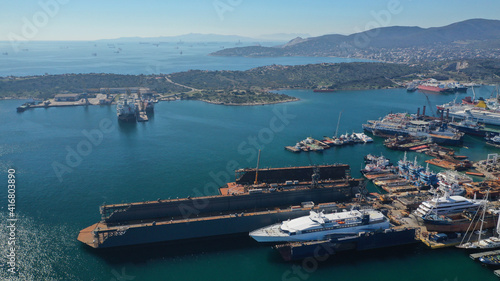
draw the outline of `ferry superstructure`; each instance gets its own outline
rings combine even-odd
[[[468,199],[462,196],[451,196],[446,192],[445,195],[440,197],[435,197],[432,199],[421,203],[415,212],[415,215],[422,218],[430,214],[441,215],[460,213],[467,210],[472,211],[476,211],[481,206],[482,200]]]
[[[500,104],[498,96],[496,98],[492,98],[484,100],[483,98],[476,99],[468,97],[461,102],[463,103],[457,103],[456,101],[452,101],[448,103],[442,105],[438,105],[437,109],[441,111],[446,111],[450,117],[465,120],[467,119],[484,124],[495,125],[500,125]]]
[[[437,174],[439,181],[438,185],[438,189],[444,193],[448,192],[447,193],[451,195],[464,195],[467,191],[460,185],[467,183],[473,182],[472,178],[464,174],[462,174],[456,171],[449,170],[445,170]]]
[[[322,240],[367,231],[384,230],[390,228],[389,220],[379,211],[371,210],[352,210],[350,211],[326,214],[311,211],[309,216],[305,216],[265,227],[252,231],[249,235],[258,242],[281,242]]]

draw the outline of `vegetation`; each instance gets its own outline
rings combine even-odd
[[[234,91],[226,91],[220,90],[216,91],[212,90],[205,90],[200,92],[196,92],[192,94],[181,94],[181,99],[189,99],[200,100],[211,103],[227,105],[255,105],[276,103],[283,102],[293,101],[297,100],[297,99],[284,94],[278,94],[267,92],[257,92],[248,90]]]
[[[156,76],[136,75],[100,74],[74,74],[52,75],[21,77],[12,77],[0,78],[0,97],[12,97],[14,98],[27,97],[39,98],[44,99],[51,98],[60,93],[67,92],[79,93],[93,89],[120,87],[148,87],[162,93],[177,93],[183,91],[188,91],[188,89],[178,86],[167,81],[162,77],[158,80]]]
[[[325,63],[323,64],[314,64],[294,66],[288,66],[274,65],[256,68],[245,71],[205,71],[195,70],[171,74],[170,77],[173,81],[193,88],[214,90],[251,89],[307,88],[310,89],[318,87],[328,87],[336,89],[356,89],[379,88],[394,86],[391,78],[398,77],[410,74],[420,70],[420,67],[412,67],[400,64],[374,63],[348,63],[330,64]]]
[[[17,97],[50,98],[59,93],[91,91],[101,88],[124,87],[147,87],[162,95],[176,94],[183,99],[195,99],[220,104],[260,104],[291,101],[295,98],[270,92],[270,90],[284,88],[292,89],[297,88],[309,89],[326,88],[339,90],[354,89],[376,89],[400,86],[402,82],[425,78],[453,79],[463,82],[500,83],[500,59],[477,59],[473,60],[426,62],[410,65],[402,64],[361,62],[332,64],[328,63],[291,66],[274,65],[255,68],[245,71],[208,71],[194,70],[166,75],[72,74],[0,78],[0,97]]]

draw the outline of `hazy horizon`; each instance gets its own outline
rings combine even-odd
[[[258,39],[271,34],[304,34],[310,36],[318,36],[328,34],[351,34],[385,26],[418,26],[423,28],[443,26],[468,19],[479,18],[500,20],[500,1],[490,0],[467,1],[463,0],[445,0],[436,2],[428,0],[417,1],[407,0],[390,0],[378,1],[346,0],[332,1],[320,0],[314,1],[292,0],[285,2],[256,0],[252,1],[236,0],[192,0],[188,2],[147,0],[143,1],[100,1],[92,0],[81,2],[66,0],[21,0],[3,3],[4,14],[0,19],[0,41],[90,41],[128,37],[140,37],[144,38],[177,36],[193,33],[242,36]]]

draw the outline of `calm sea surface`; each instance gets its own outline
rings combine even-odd
[[[7,168],[15,168],[17,179],[16,203],[19,280],[496,280],[492,271],[471,260],[465,252],[456,249],[430,250],[420,246],[360,253],[342,254],[317,264],[305,265],[309,271],[304,271],[301,263],[289,263],[282,261],[278,253],[267,246],[261,246],[245,238],[183,244],[176,247],[145,247],[99,252],[92,251],[75,240],[79,231],[99,220],[99,206],[103,203],[116,203],[193,195],[208,183],[226,180],[227,164],[236,160],[240,167],[253,167],[256,163],[255,150],[262,147],[261,166],[290,166],[341,162],[351,164],[353,176],[358,176],[364,154],[383,153],[394,161],[403,156],[398,152],[385,150],[379,138],[372,144],[333,148],[322,153],[291,154],[282,148],[310,136],[320,138],[334,133],[339,112],[343,111],[339,132],[360,131],[362,122],[392,112],[416,112],[416,106],[432,106],[452,100],[454,95],[428,95],[430,104],[422,92],[408,93],[403,89],[362,91],[342,91],[330,93],[314,93],[308,90],[282,91],[287,94],[301,98],[299,102],[265,106],[237,107],[214,105],[196,101],[164,102],[157,104],[154,118],[147,123],[121,125],[117,122],[115,107],[102,106],[38,109],[16,114],[15,109],[22,101],[0,100],[0,176],[5,182],[0,192],[0,221],[5,224],[7,213]],[[465,137],[465,147],[458,150],[475,161],[499,150],[484,145],[479,138]],[[5,266],[5,258],[2,253],[0,279],[10,278]],[[99,129],[103,139],[96,138],[95,145],[87,141],[86,134],[96,134]],[[482,87],[479,91],[482,96],[489,97],[492,88]],[[3,226],[0,231],[0,241],[6,241],[7,231]],[[57,176],[53,166],[68,168]],[[71,151],[81,151],[81,159],[75,158]],[[273,127],[270,123],[277,116],[282,117]],[[427,157],[418,154],[418,161],[422,163]]]
[[[264,58],[226,57],[207,56],[207,54],[226,48],[235,47],[235,42],[204,43],[154,42],[144,44],[133,42],[111,43],[102,41],[90,42],[29,42],[23,43],[14,49],[10,42],[0,41],[0,76],[6,76],[13,75],[17,76],[70,73],[105,73],[128,74],[148,74],[180,72],[192,69],[211,70],[245,70],[255,67],[274,64],[291,65],[307,64],[311,63],[367,61],[367,60],[326,57],[286,57]],[[263,46],[272,46],[279,43],[268,43]]]
[[[320,138],[335,132],[339,111],[343,111],[339,132],[361,131],[361,124],[368,119],[376,119],[390,112],[416,112],[416,108],[427,105],[428,110],[453,99],[455,95],[438,95],[406,92],[402,89],[361,91],[342,91],[330,93],[314,93],[308,90],[281,91],[301,99],[297,102],[267,106],[237,107],[214,105],[196,101],[163,102],[156,105],[154,117],[148,123],[118,124],[114,107],[102,106],[38,109],[16,114],[15,108],[23,101],[0,100],[0,179],[4,181],[0,190],[0,280],[7,280],[496,280],[492,272],[471,260],[465,252],[455,249],[431,250],[419,246],[367,252],[342,254],[316,264],[286,263],[271,247],[259,245],[248,238],[230,238],[169,246],[148,246],[100,252],[93,251],[76,240],[79,231],[99,220],[99,208],[101,204],[183,197],[202,192],[207,184],[234,180],[232,165],[236,163],[240,167],[255,167],[257,149],[262,149],[261,166],[277,167],[341,162],[350,164],[353,176],[359,176],[363,156],[368,153],[383,153],[394,161],[402,157],[401,153],[385,149],[378,138],[371,144],[334,148],[321,153],[292,154],[282,148],[310,136]],[[294,64],[328,61],[328,58],[217,58],[204,56],[209,48],[218,49],[219,45],[202,46],[186,43],[181,47],[173,43],[156,46],[148,44],[118,45],[112,48],[103,43],[81,43],[42,44],[26,45],[27,50],[15,54],[4,44],[0,51],[10,53],[0,57],[0,75],[20,75],[73,72],[147,73],[181,71],[189,68],[210,69],[244,69],[273,63]],[[7,171],[10,167],[16,169],[17,262],[19,274],[14,277],[7,272]],[[465,146],[457,151],[476,161],[500,150],[485,145],[479,138],[465,137]],[[492,89],[488,87],[481,87],[478,95],[489,97]],[[417,155],[421,164],[427,157]],[[111,56],[125,56],[119,60]]]

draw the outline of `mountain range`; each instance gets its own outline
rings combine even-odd
[[[451,45],[459,47],[470,46],[485,48],[498,45],[500,41],[500,20],[476,19],[471,19],[440,27],[423,28],[414,26],[400,26],[382,27],[348,35],[332,34],[315,37],[304,38],[298,37],[281,46],[273,47],[264,47],[256,46],[229,48],[211,54],[219,56],[323,56],[344,54],[351,55],[361,50],[377,50],[401,48],[428,48],[438,46],[447,46]]]
[[[182,35],[172,36],[148,37],[124,37],[113,39],[102,39],[97,41],[124,42],[158,42],[162,41],[179,42],[179,41],[186,42],[238,42],[253,43],[261,41],[266,42],[285,42],[295,37],[300,36],[308,36],[308,34],[290,33],[284,33],[266,34],[260,35],[254,38],[236,35],[207,34],[198,33],[191,33]]]

